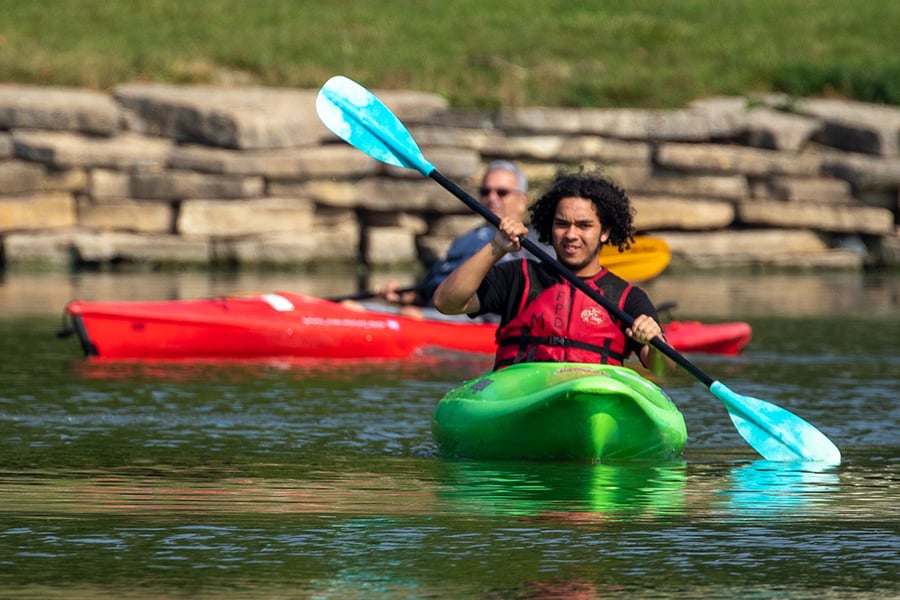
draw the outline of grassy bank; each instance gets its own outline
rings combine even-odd
[[[144,80],[180,83],[216,82],[316,88],[332,74],[346,74],[371,87],[402,87],[441,93],[457,108],[529,105],[625,107],[678,107],[697,97],[777,90],[802,96],[835,95],[900,105],[900,56],[897,52],[900,23],[900,3],[877,0],[629,0],[493,0],[338,0],[327,2],[276,0],[41,0],[0,0],[0,80],[48,85],[69,85],[106,89],[125,81]]]

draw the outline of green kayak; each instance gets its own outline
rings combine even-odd
[[[664,391],[629,368],[579,363],[523,363],[490,373],[465,383],[446,394],[438,404],[432,418],[432,433],[441,453],[448,456],[491,459],[523,458],[528,459],[666,460],[678,458],[685,446],[687,434],[683,416]]]

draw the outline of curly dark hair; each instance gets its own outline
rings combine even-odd
[[[551,243],[552,227],[557,205],[562,198],[575,197],[591,200],[603,228],[609,228],[610,234],[607,243],[621,250],[628,249],[634,240],[633,209],[624,190],[598,172],[587,172],[582,169],[575,173],[567,172],[558,172],[547,191],[529,208],[531,222],[537,233],[541,242],[547,244]]]

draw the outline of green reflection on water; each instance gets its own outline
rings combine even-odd
[[[437,469],[441,476],[438,496],[454,504],[454,510],[475,513],[540,517],[549,516],[571,519],[636,518],[679,514],[683,508],[687,468],[684,463],[658,464],[631,463],[619,465],[567,463],[468,461],[444,461]]]

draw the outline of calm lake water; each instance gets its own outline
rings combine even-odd
[[[897,597],[900,586],[900,438],[900,276],[855,274],[667,275],[644,286],[657,302],[677,300],[676,316],[707,321],[748,320],[755,339],[740,357],[693,356],[694,363],[738,392],[766,399],[810,420],[841,448],[845,461],[837,468],[772,463],[759,459],[734,430],[726,410],[705,387],[683,371],[659,381],[685,414],[690,438],[682,461],[665,464],[616,464],[462,461],[437,457],[430,433],[430,414],[445,391],[489,368],[489,358],[457,355],[425,356],[403,362],[123,364],[87,362],[75,339],[55,339],[63,306],[71,299],[151,299],[281,290],[329,296],[357,291],[353,278],[279,275],[129,274],[12,274],[0,278],[0,581],[4,597],[427,598],[823,598]]]

